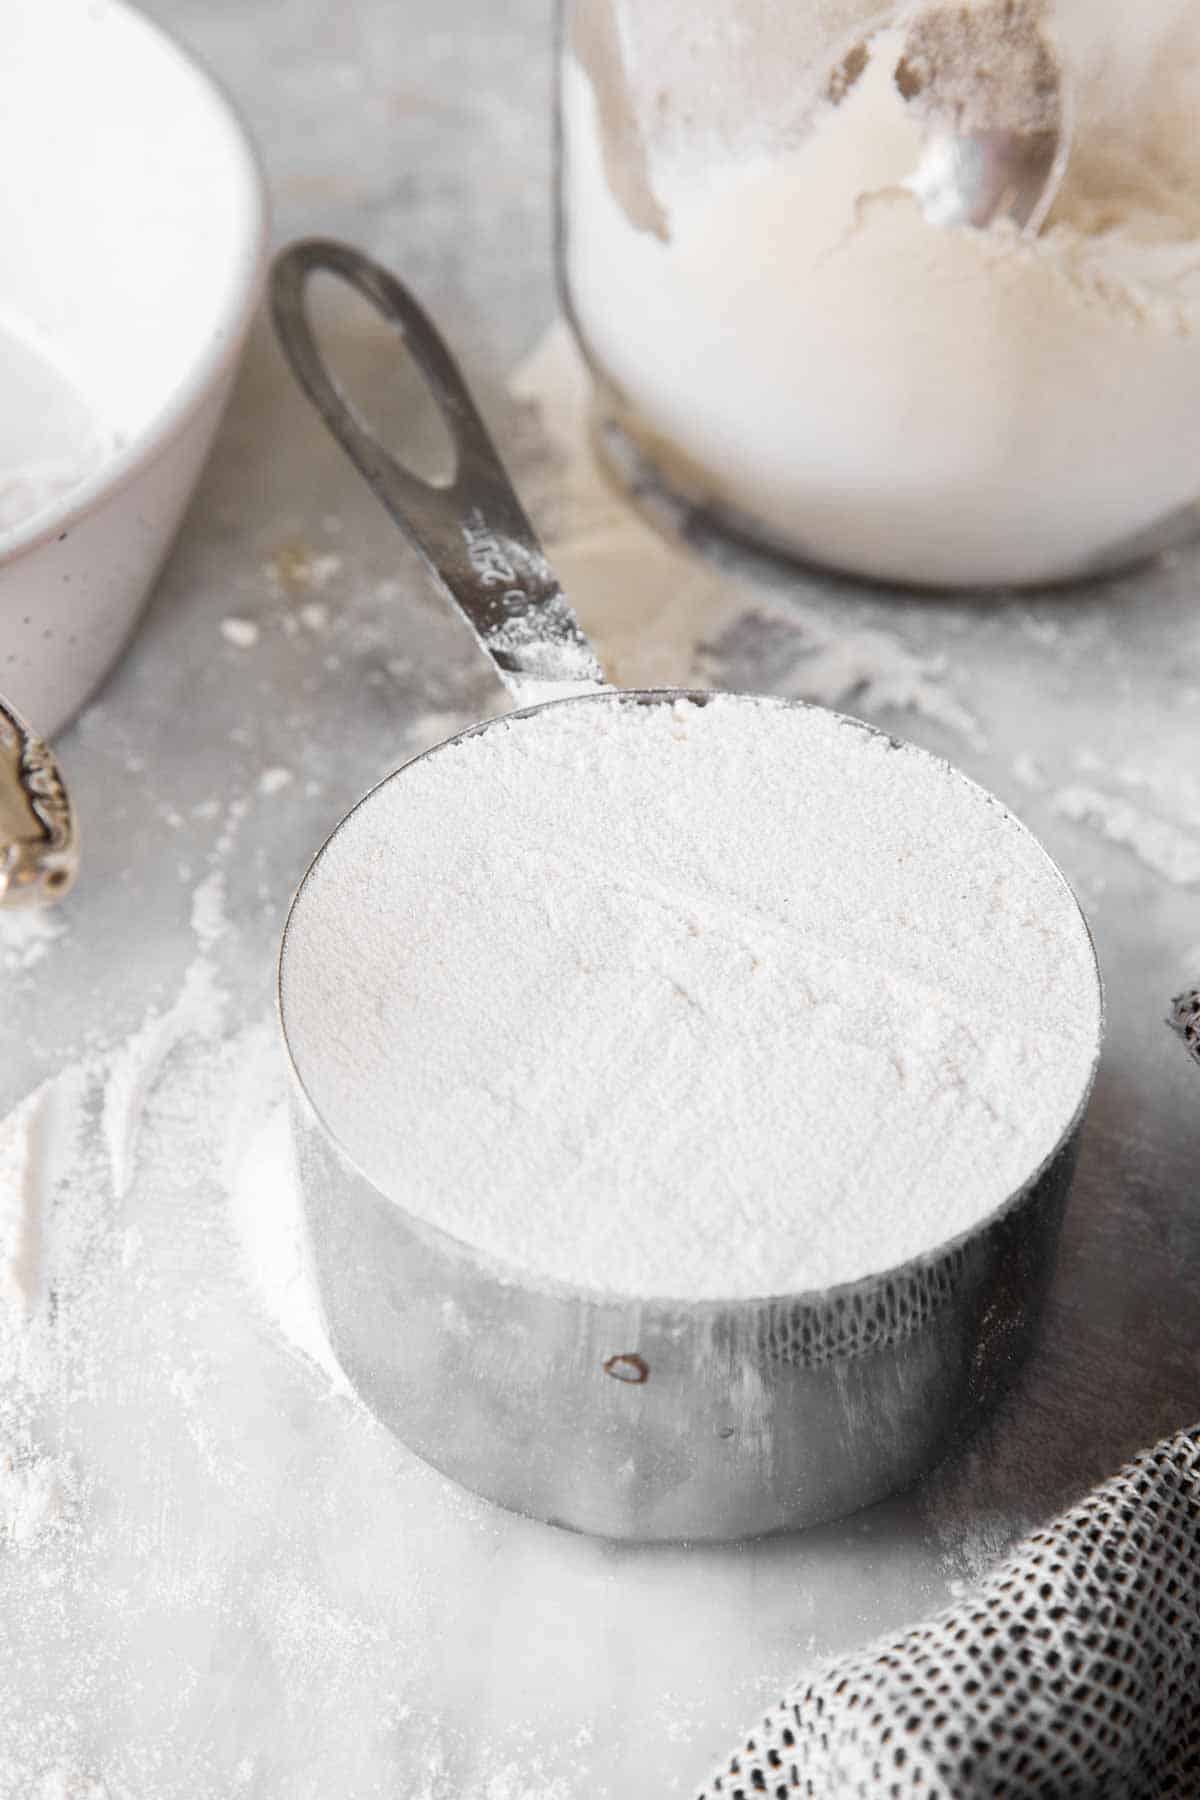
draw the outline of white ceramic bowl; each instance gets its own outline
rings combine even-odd
[[[53,733],[81,707],[121,651],[176,530],[214,435],[258,297],[266,257],[266,206],[261,174],[241,123],[209,77],[162,32],[121,0],[4,0],[0,7],[0,417],[0,690],[44,734]],[[44,496],[82,468],[90,471],[35,512],[16,519],[31,492]]]

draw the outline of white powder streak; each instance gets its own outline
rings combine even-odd
[[[810,621],[798,627],[802,648],[786,689],[796,697],[834,708],[848,708],[871,717],[890,712],[911,712],[941,726],[979,750],[987,747],[984,735],[972,713],[940,684],[948,668],[945,656],[919,659],[893,635],[871,628],[840,634]]]
[[[31,908],[0,913],[0,970],[10,974],[27,971],[42,961],[54,943],[65,935],[65,927],[61,919],[46,909]]]
[[[51,1529],[64,1512],[69,1496],[70,1467],[66,1461],[44,1456],[18,1458],[0,1444],[0,1547],[6,1541],[19,1548],[26,1549]]]
[[[37,1785],[31,1792],[31,1800],[110,1800],[110,1793],[104,1782],[80,1773],[69,1765],[60,1765],[43,1772]]]
[[[70,1457],[50,1454],[38,1446],[29,1428],[25,1405],[27,1391],[46,1377],[28,1340],[45,1298],[45,1242],[49,1212],[72,1169],[83,1126],[89,1071],[82,1063],[41,1084],[0,1121],[0,1546],[25,1551],[55,1530],[67,1510],[75,1480]]]
[[[191,914],[192,929],[200,948],[205,951],[211,950],[227,928],[224,908],[225,900],[225,879],[221,870],[214,870],[194,889]]]
[[[70,1161],[81,1126],[81,1110],[86,1082],[86,1070],[75,1066],[36,1088],[0,1122],[0,1303],[7,1302],[23,1318],[32,1314],[40,1294],[40,1269],[43,1214]]]
[[[36,1140],[41,1128],[45,1089],[36,1091],[5,1120],[0,1130],[0,1285],[7,1300],[24,1310],[31,1310],[38,1288],[40,1253],[42,1184]]]
[[[1128,848],[1144,866],[1173,884],[1184,886],[1200,885],[1200,838],[1175,823],[1156,817],[1121,797],[1090,786],[1073,784],[1058,791],[1053,799],[1054,810],[1067,819],[1093,827],[1110,841]]]
[[[224,639],[235,648],[243,650],[253,649],[258,643],[261,634],[259,625],[252,620],[230,615],[222,620],[219,628]]]
[[[225,1001],[211,964],[201,956],[188,967],[180,994],[166,1013],[151,1012],[139,1030],[132,1034],[112,1059],[105,1088],[102,1128],[108,1151],[113,1186],[117,1197],[124,1195],[133,1178],[145,1108],[163,1068],[175,1050],[190,1038],[210,1038],[219,1034]]]
[[[279,765],[266,767],[260,774],[257,785],[257,790],[260,795],[266,798],[274,797],[293,782],[293,775],[290,769]]]

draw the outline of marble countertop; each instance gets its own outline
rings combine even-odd
[[[291,1274],[256,1264],[222,1157],[234,1112],[265,1113],[275,1084],[271,984],[282,916],[310,855],[351,802],[405,755],[503,702],[471,639],[300,399],[261,324],[200,491],[138,636],[114,677],[60,744],[84,825],[86,864],[77,894],[43,935],[0,938],[0,1118],[45,1082],[47,1128],[70,1112],[71,1163],[46,1174],[41,1314],[0,1406],[0,1519],[0,1796],[100,1800],[225,1797],[571,1800],[689,1794],[806,1663],[933,1611],[1020,1536],[1148,1442],[1200,1415],[1199,1075],[1163,1023],[1172,994],[1200,978],[1200,549],[1086,590],[989,602],[912,599],[662,536],[616,498],[590,463],[580,372],[555,314],[549,190],[550,8],[540,0],[412,0],[319,8],[309,0],[155,0],[149,9],[221,75],[260,140],[280,239],[319,230],[355,241],[405,274],[454,343],[610,673],[625,684],[700,681],[827,700],[946,754],[1018,810],[1064,867],[1092,922],[1108,994],[1108,1039],[1042,1338],[1032,1362],[985,1431],[917,1489],[855,1518],[789,1539],[715,1549],[613,1547],[508,1517],[455,1490],[393,1441],[287,1325]],[[410,447],[433,439],[386,341],[361,312],[341,306],[327,320],[345,370]]]

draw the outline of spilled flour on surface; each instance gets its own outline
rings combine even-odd
[[[70,1496],[71,1466],[69,1460],[0,1448],[0,1544],[6,1539],[17,1548],[29,1547],[53,1528],[62,1518]]]
[[[150,1012],[142,1026],[112,1054],[104,1089],[103,1130],[109,1154],[113,1185],[118,1198],[125,1193],[135,1173],[138,1146],[147,1104],[165,1063],[179,1046],[192,1037],[213,1039],[220,1031],[225,1009],[225,998],[210,962],[199,957],[187,969],[181,991],[173,1004],[163,1012]]]
[[[774,688],[788,696],[871,720],[907,713],[925,720],[978,751],[987,748],[987,739],[977,719],[944,683],[949,665],[946,656],[918,657],[895,634],[871,626],[842,631],[832,626],[813,609],[796,610],[778,605],[771,609],[756,607],[737,623],[726,642],[715,645],[709,662],[716,686],[725,658],[743,651],[742,639],[757,656],[756,638],[769,637],[777,658]]]
[[[261,796],[269,798],[280,793],[291,784],[294,778],[291,770],[281,765],[272,765],[262,770],[257,783],[257,791]]]
[[[220,632],[225,641],[233,647],[240,650],[250,650],[258,645],[261,634],[260,626],[253,620],[233,615],[225,617],[220,623]]]
[[[14,974],[33,969],[43,960],[57,941],[64,937],[67,929],[61,917],[48,909],[31,908],[0,911],[0,973]]]
[[[933,1513],[931,1520],[942,1548],[948,1579],[948,1591],[954,1598],[961,1598],[978,1586],[1025,1533],[1014,1526],[1012,1521],[1001,1516],[972,1515],[946,1508],[939,1510],[927,1502],[926,1510]]]
[[[83,1105],[86,1082],[85,1066],[78,1064],[42,1084],[0,1121],[0,1296],[15,1315],[28,1316],[37,1304],[41,1289],[42,1219],[48,1203],[70,1168],[76,1142],[83,1127]]]
[[[34,1322],[44,1313],[48,1297],[46,1230],[51,1209],[65,1196],[85,1123],[86,1079],[83,1069],[73,1066],[37,1087],[0,1122],[0,1549],[25,1554],[67,1530],[78,1485],[72,1455],[43,1442],[36,1421],[41,1395],[57,1373],[53,1347],[33,1331]]]
[[[1025,788],[1034,792],[1044,789],[1046,785],[1046,775],[1041,765],[1033,755],[1026,751],[1020,751],[1011,761],[1011,771],[1016,780]]]
[[[456,735],[473,721],[462,711],[438,709],[419,714],[409,721],[404,730],[404,749],[407,754],[416,755],[442,741]]]
[[[1072,784],[1057,791],[1052,802],[1057,814],[1074,822],[1088,825],[1113,843],[1129,849],[1145,867],[1174,885],[1188,887],[1200,884],[1200,833],[1190,831],[1175,821],[1160,817],[1124,797],[1090,785]]]
[[[228,928],[225,910],[225,878],[221,869],[215,869],[194,888],[191,907],[191,927],[201,952],[210,952]]]
[[[254,1528],[257,1426],[237,1416],[240,1388],[263,1385],[255,1366],[283,1354],[301,1391],[323,1401],[351,1392],[325,1341],[308,1260],[285,1111],[283,1062],[272,1017],[228,1033],[228,1001],[212,953],[228,932],[222,873],[214,870],[192,890],[191,919],[195,951],[174,994],[121,1038],[89,1047],[0,1118],[0,1594],[7,1650],[0,1678],[0,1798],[147,1800],[237,1792],[170,1754],[167,1739],[189,1742],[189,1686],[175,1660],[207,1661],[212,1605],[238,1606],[221,1518],[228,1481],[240,1481],[246,1513],[238,1530]],[[342,1679],[329,1658],[360,1666],[314,1601],[302,1623],[278,1577],[258,1581],[241,1630],[264,1632],[281,1664],[303,1651],[329,1693]],[[142,1713],[136,1739],[165,1746],[147,1765],[109,1746],[101,1767],[87,1746],[99,1720]],[[42,1707],[8,1707],[12,1657],[36,1692],[43,1661],[53,1671]],[[143,1674],[138,1632],[120,1621],[159,1617],[159,1669]],[[185,1524],[197,1491],[206,1493],[204,1526]],[[114,1688],[114,1628],[125,1675]],[[290,1562],[286,1538],[273,1552],[283,1573]],[[238,1377],[230,1360],[240,1339],[245,1347]],[[223,1282],[224,1313],[211,1315]]]

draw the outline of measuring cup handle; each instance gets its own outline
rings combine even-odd
[[[546,558],[449,349],[409,291],[385,269],[351,247],[333,240],[309,239],[288,246],[274,261],[270,289],[272,315],[280,343],[303,389],[372,488],[472,626],[511,694],[523,705],[603,686],[603,674]],[[306,304],[306,283],[316,271],[338,276],[365,297],[401,337],[438,405],[453,444],[457,466],[448,485],[429,483],[399,462],[378,440],[342,389],[316,342]]]

